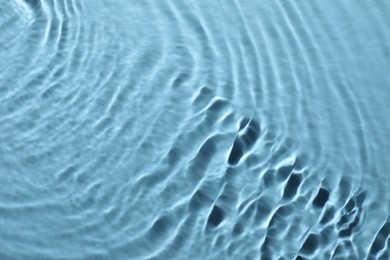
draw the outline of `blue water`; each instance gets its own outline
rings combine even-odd
[[[143,1],[105,0],[0,0],[0,259],[390,259],[390,1],[348,0],[333,1],[249,0],[238,1],[174,0]]]

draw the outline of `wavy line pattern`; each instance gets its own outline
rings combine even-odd
[[[5,0],[0,3],[0,180],[0,259],[7,259],[275,259],[390,259],[390,214],[389,169],[390,93],[389,63],[390,46],[389,2],[344,0],[330,4],[324,1],[205,1],[199,0],[181,1]]]

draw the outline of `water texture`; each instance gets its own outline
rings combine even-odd
[[[390,259],[390,1],[257,0],[229,1],[183,0],[140,1],[108,0],[0,0],[0,259]]]

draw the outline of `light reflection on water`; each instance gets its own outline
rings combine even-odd
[[[5,0],[0,3],[0,207],[0,257],[7,259],[41,258],[143,259],[340,259],[389,258],[390,208],[389,178],[386,170],[389,166],[390,93],[389,20],[390,2],[343,0],[332,4],[322,1],[145,1]]]

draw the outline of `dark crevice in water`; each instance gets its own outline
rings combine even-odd
[[[216,227],[220,225],[224,218],[224,213],[222,209],[216,205],[214,205],[212,210],[207,221],[207,225],[212,227]]]
[[[316,234],[310,234],[304,243],[301,249],[301,252],[307,255],[313,254],[316,249],[318,248],[319,244],[318,239]]]
[[[368,257],[373,259],[377,257],[379,252],[386,247],[387,250],[390,250],[389,244],[390,234],[390,222],[386,221],[380,229],[376,235],[376,236],[371,246]],[[386,239],[388,243],[386,245]]]
[[[254,119],[251,119],[250,121],[246,123],[245,127],[242,130],[241,128],[243,125],[242,120],[240,127],[240,131],[235,139],[228,159],[228,163],[231,165],[236,165],[244,155],[255,143],[260,135],[260,126],[258,122]],[[244,119],[244,123],[246,120],[248,119]]]
[[[318,192],[316,196],[313,201],[313,205],[320,208],[324,207],[325,203],[327,202],[329,198],[329,194],[330,194],[328,190],[322,187],[321,187]]]
[[[283,197],[283,198],[288,199],[290,199],[295,196],[300,185],[302,181],[302,175],[300,174],[291,174],[289,179],[284,190]]]

